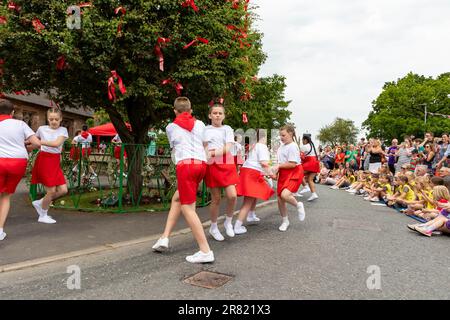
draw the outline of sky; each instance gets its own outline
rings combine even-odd
[[[264,34],[263,49],[268,56],[259,73],[259,77],[277,74],[285,76],[287,84],[286,99],[291,100],[290,109],[293,113],[291,120],[295,123],[299,133],[308,132],[315,138],[321,128],[331,123],[337,117],[353,120],[359,129],[371,110],[371,104],[381,92],[384,83],[402,78],[409,72],[435,77],[444,72],[450,72],[450,0],[251,0],[259,17],[255,27]],[[362,131],[358,137],[365,136]]]

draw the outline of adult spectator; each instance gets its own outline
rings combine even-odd
[[[343,165],[345,160],[345,153],[343,152],[341,147],[337,147],[336,150],[334,165],[334,166],[336,169],[339,168],[339,165]]]
[[[369,149],[370,156],[369,163],[369,171],[372,173],[378,173],[378,171],[381,167],[382,163],[382,159],[385,155],[385,153],[382,148],[380,140],[376,139],[375,139]]]
[[[433,172],[433,165],[435,156],[434,145],[432,142],[430,143],[426,143],[424,146],[425,149],[422,153],[421,151],[422,163],[427,166],[428,172],[432,174]]]
[[[330,146],[326,146],[323,153],[323,156],[321,157],[321,161],[328,170],[333,169],[334,165],[335,154],[334,153]]]
[[[447,161],[447,159],[450,154],[449,134],[448,133],[444,133],[443,135],[442,133],[442,143],[440,146],[438,157],[438,161],[436,165],[436,168],[440,169],[440,168],[448,166]]]
[[[357,170],[356,163],[357,163],[357,159],[358,151],[356,150],[355,149],[354,145],[350,144],[345,154],[345,163],[349,163],[350,164],[352,169],[355,170]]]
[[[411,160],[412,152],[413,148],[411,144],[411,140],[407,138],[405,138],[405,140],[400,146],[395,155],[398,159],[396,165],[396,172],[400,170],[403,164],[410,164]]]
[[[396,152],[397,154],[398,146],[398,141],[397,139],[393,139],[391,145],[388,150],[387,152],[388,156],[388,167],[392,174],[395,174]]]

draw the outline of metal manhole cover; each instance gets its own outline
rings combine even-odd
[[[333,228],[336,229],[336,228],[351,229],[369,231],[375,231],[380,232],[381,230],[376,223],[361,221],[350,220],[340,219],[334,219],[333,224]]]
[[[183,280],[183,282],[192,285],[210,289],[214,289],[222,286],[232,279],[232,276],[227,275],[214,272],[206,271],[202,271],[198,273]]]

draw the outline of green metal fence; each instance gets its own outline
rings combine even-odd
[[[130,145],[134,151],[131,155],[127,153],[125,143],[117,147],[113,144],[107,144],[93,145],[90,155],[86,149],[66,143],[62,155],[61,166],[65,176],[69,191],[67,195],[53,202],[53,207],[76,210],[102,212],[113,212],[120,213],[142,211],[160,211],[167,210],[170,206],[171,199],[177,188],[176,184],[175,167],[171,159],[169,145],[156,145],[156,152],[152,152],[149,148],[155,148],[147,145]],[[209,194],[204,182],[198,190],[197,206],[206,206],[209,202]],[[45,195],[45,188],[41,185],[30,185],[29,191],[32,201]],[[38,152],[34,152],[30,159],[27,177],[28,184],[31,179],[31,169]],[[136,181],[143,184],[140,191],[136,196],[132,191],[135,186]],[[115,147],[117,158],[115,157]]]

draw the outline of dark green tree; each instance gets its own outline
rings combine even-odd
[[[335,146],[344,143],[355,144],[359,131],[352,120],[339,118],[336,118],[331,124],[321,128],[317,137],[322,144],[329,144],[334,147]]]

